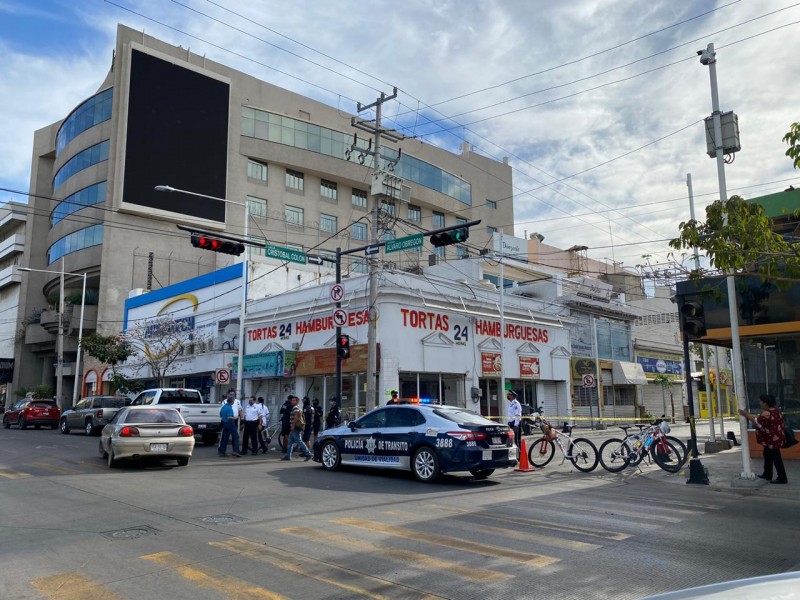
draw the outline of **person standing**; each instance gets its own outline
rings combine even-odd
[[[292,400],[297,397],[290,394],[287,399],[280,408],[279,412],[281,427],[279,438],[279,444],[282,449],[286,449],[290,432],[290,419],[293,406]]]
[[[233,457],[240,457],[239,448],[239,436],[237,424],[237,418],[234,412],[234,400],[233,396],[229,396],[225,403],[222,406],[220,410],[220,418],[223,424],[223,428],[218,451],[220,457],[226,456],[228,441],[231,436],[233,439]]]
[[[310,447],[310,442],[312,433],[314,412],[313,408],[311,406],[310,400],[306,395],[303,399],[303,404],[302,408],[304,421],[304,428],[302,436],[303,441],[307,447]]]
[[[739,414],[754,424],[756,431],[756,439],[763,447],[764,466],[763,473],[757,477],[775,484],[784,484],[788,483],[787,475],[780,451],[785,441],[784,421],[775,398],[763,393],[759,398],[761,413],[756,416],[743,409],[739,409]],[[777,478],[773,481],[773,466],[777,474]]]
[[[259,429],[259,435],[258,435],[260,447],[263,454],[267,453],[269,438],[268,427],[271,415],[263,397],[258,397],[257,404],[259,408],[261,421]]]
[[[391,393],[391,397],[390,399],[387,403],[387,405],[394,405],[399,403],[399,396],[397,391],[392,389]]]
[[[340,423],[340,414],[336,397],[331,398],[331,404],[330,408],[326,417],[326,429],[337,427]]]
[[[512,390],[508,390],[506,397],[508,401],[508,419],[509,417],[508,425],[513,430],[516,444],[519,445],[519,425],[522,414],[521,406],[517,398],[517,394]]]
[[[282,460],[290,461],[293,450],[296,445],[301,447],[302,455],[307,462],[311,458],[311,454],[308,448],[302,440],[302,435],[305,427],[305,423],[302,410],[298,403],[298,396],[292,396],[292,409],[290,415],[290,431],[286,453],[282,458]]]
[[[248,400],[245,410],[244,427],[244,435],[242,447],[242,453],[246,455],[249,449],[252,455],[257,455],[258,451],[258,428],[261,422],[261,412],[255,401],[255,396],[251,396]]]
[[[319,399],[315,398],[312,403],[313,410],[314,412],[312,428],[313,436],[313,441],[316,442],[321,426],[323,414],[323,410],[319,403]]]

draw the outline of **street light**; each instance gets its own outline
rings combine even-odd
[[[249,245],[245,245],[245,251],[244,258],[242,262],[242,289],[240,309],[239,344],[238,352],[237,381],[238,392],[237,397],[243,398],[244,394],[243,373],[243,361],[244,337],[247,291],[247,283],[249,252]],[[172,187],[168,185],[157,185],[154,189],[159,192],[180,193],[216,200],[227,204],[231,204],[244,207],[244,237],[248,239],[249,223],[249,204],[230,200]]]
[[[29,272],[38,272],[56,274],[60,275],[59,327],[58,330],[58,348],[57,389],[56,394],[59,404],[62,401],[61,396],[63,389],[63,323],[64,301],[64,275],[79,276],[83,278],[78,341],[75,368],[75,372],[72,401],[74,406],[78,399],[78,383],[81,354],[82,333],[83,329],[87,273],[73,273],[64,271],[64,257],[62,257],[61,264],[61,271],[56,271],[19,267],[18,270]]]

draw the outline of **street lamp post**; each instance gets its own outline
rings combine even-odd
[[[63,338],[64,332],[63,323],[64,301],[64,275],[79,276],[83,278],[81,302],[81,308],[77,350],[75,366],[75,375],[72,400],[73,405],[78,401],[78,383],[81,354],[81,348],[84,317],[87,273],[72,273],[64,271],[64,260],[62,256],[61,267],[61,271],[56,271],[21,267],[17,270],[28,272],[37,272],[55,274],[60,275],[60,283],[59,320],[57,348],[58,359],[57,372],[57,386],[56,395],[60,406],[62,402],[61,396],[63,391]]]
[[[245,245],[245,254],[242,263],[242,290],[240,308],[239,340],[238,349],[237,382],[237,397],[241,399],[244,397],[243,368],[245,322],[248,276],[249,245]],[[175,188],[168,185],[157,185],[154,189],[159,192],[180,193],[206,198],[223,202],[227,204],[231,204],[244,207],[244,237],[248,239],[249,223],[249,207],[247,203],[239,202],[181,189]]]

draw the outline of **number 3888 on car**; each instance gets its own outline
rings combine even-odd
[[[514,444],[513,431],[508,427],[491,421],[472,411],[458,407],[420,404],[401,404],[378,408],[348,424],[321,432],[314,448],[314,460],[322,464],[323,469],[334,470],[343,464],[374,468],[410,470],[419,481],[432,482],[442,473],[469,472],[476,478],[483,479],[492,474],[496,469],[514,467],[517,463],[517,449]]]

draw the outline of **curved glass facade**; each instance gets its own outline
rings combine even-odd
[[[84,131],[102,122],[109,120],[112,114],[112,108],[113,88],[109,88],[88,99],[72,112],[63,123],[59,129],[56,139],[56,157],[71,140]]]
[[[54,177],[53,186],[54,191],[69,178],[76,173],[95,164],[108,160],[109,156],[109,152],[110,142],[107,140],[90,147],[80,152],[73,157],[61,167]]]
[[[93,246],[102,244],[103,238],[103,225],[95,225],[71,233],[63,237],[50,246],[48,250],[48,264],[51,264],[63,256],[79,250]]]
[[[107,188],[107,182],[103,181],[87,187],[71,195],[60,202],[55,208],[51,216],[51,226],[56,224],[62,220],[67,216],[80,210],[88,206],[92,206],[104,202],[106,198]]]
[[[253,108],[242,107],[241,135],[257,138],[316,152],[371,167],[374,162],[370,155],[360,155],[357,149],[351,152],[352,136],[338,131]],[[472,205],[470,183],[431,164],[403,154],[394,172],[399,176],[449,196],[467,205]],[[389,148],[382,148],[382,158],[386,161],[396,158],[397,152]],[[368,141],[359,139],[358,143],[366,149]]]

